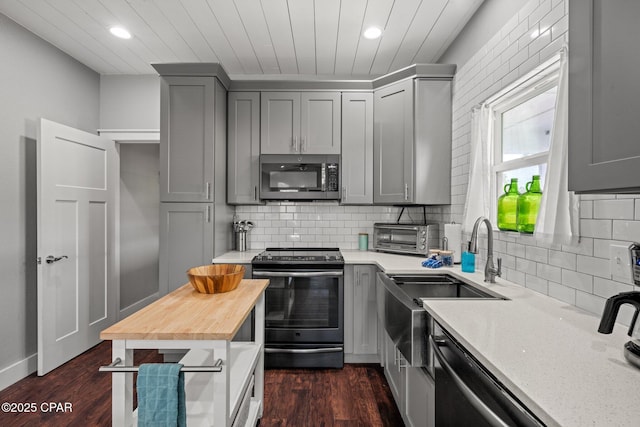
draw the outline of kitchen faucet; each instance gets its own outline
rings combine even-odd
[[[493,232],[491,222],[486,218],[482,216],[476,220],[472,231],[470,245],[470,251],[476,254],[479,252],[478,245],[478,230],[481,223],[484,222],[486,226],[488,235],[488,247],[487,258],[484,272],[485,275],[484,282],[495,283],[495,276],[501,276],[502,270],[501,272],[502,258],[497,259],[498,266],[496,270],[493,260]]]

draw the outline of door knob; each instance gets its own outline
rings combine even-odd
[[[63,259],[68,259],[68,256],[64,255],[59,257],[55,257],[50,255],[46,257],[45,260],[47,264],[51,264],[59,261]]]

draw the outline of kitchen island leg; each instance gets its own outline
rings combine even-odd
[[[133,426],[133,373],[112,373],[112,426]],[[133,349],[126,349],[126,340],[112,340],[112,362],[119,358],[121,359],[121,365],[126,366],[133,365]]]

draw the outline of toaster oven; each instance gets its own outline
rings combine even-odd
[[[377,251],[394,253],[426,256],[429,250],[439,248],[440,238],[439,223],[410,224],[384,223],[374,223],[373,245],[373,249]]]

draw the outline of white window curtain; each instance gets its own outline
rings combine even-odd
[[[492,202],[490,194],[491,172],[490,168],[492,155],[492,147],[494,123],[494,111],[488,104],[482,104],[481,106],[472,110],[471,127],[471,148],[469,178],[462,227],[464,232],[471,232],[476,219],[481,216],[489,218]]]
[[[560,55],[559,80],[557,94],[554,122],[550,145],[547,170],[542,198],[534,233],[535,239],[555,244],[576,244],[579,239],[579,197],[572,192],[568,190],[568,69],[567,47],[564,47]]]

